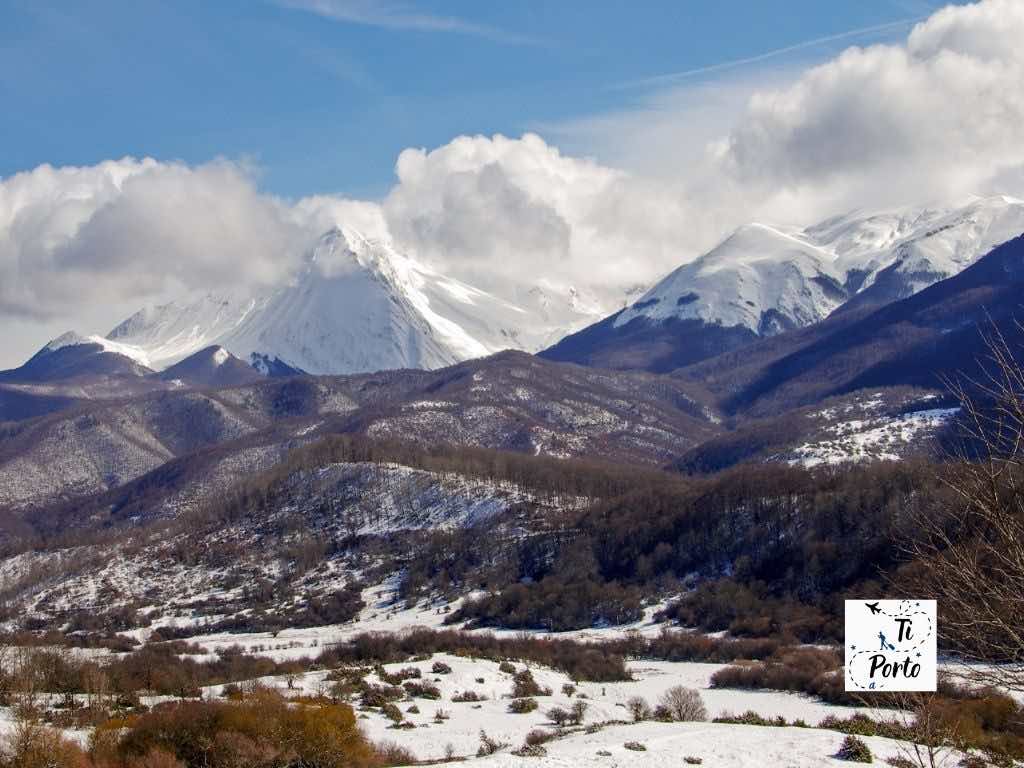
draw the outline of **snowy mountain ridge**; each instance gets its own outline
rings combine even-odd
[[[352,229],[337,227],[325,233],[308,253],[305,262],[287,283],[269,288],[219,291],[141,309],[104,336],[63,335],[44,348],[52,351],[73,344],[94,344],[151,369],[162,370],[215,345],[264,373],[338,374],[407,368],[434,369],[508,349],[538,353],[554,344],[565,349],[552,358],[581,362],[573,335],[582,328],[589,348],[688,347],[673,354],[671,368],[758,338],[814,324],[844,306],[876,305],[904,298],[971,265],[978,257],[1024,231],[1024,201],[1005,196],[975,197],[946,206],[922,206],[843,214],[803,229],[754,223],[742,226],[709,252],[681,266],[611,317],[617,307],[570,287],[548,285],[542,275],[501,287],[501,296],[467,284],[395,249],[390,242],[367,238]],[[656,333],[682,333],[681,339],[644,339],[643,327],[666,326]],[[694,335],[701,327],[717,337],[698,340]],[[617,367],[609,355],[589,363]],[[686,321],[688,330],[666,325],[671,321]],[[630,290],[618,298],[631,300],[641,292]]]
[[[882,302],[906,297],[942,279],[958,273],[996,246],[1024,232],[1024,201],[1003,195],[973,198],[950,206],[910,207],[872,212],[856,211],[801,229],[749,224],[739,228],[711,251],[676,269],[615,319],[615,328],[640,318],[659,324],[671,319],[696,319],[712,325],[743,328],[763,336],[818,322],[854,297]]]
[[[69,331],[47,343],[40,352],[56,352],[64,348],[86,345],[97,345],[101,347],[102,351],[122,355],[131,359],[143,366],[150,367],[149,357],[146,351],[132,345],[123,344],[96,334],[84,336],[74,331]]]
[[[563,296],[536,285],[519,293],[520,303],[514,303],[447,276],[395,250],[389,243],[368,239],[351,229],[335,228],[321,237],[299,272],[288,284],[265,291],[208,293],[200,297],[142,309],[114,328],[102,343],[153,368],[164,369],[202,348],[216,345],[264,370],[276,365],[313,374],[334,374],[402,368],[434,369],[510,348],[534,352],[560,337],[568,329],[580,327],[602,315],[602,307],[581,299],[572,288]]]
[[[840,272],[835,268],[831,255],[823,248],[802,238],[800,233],[755,223],[740,228],[718,246],[696,260],[677,269],[616,318],[615,326],[622,326],[639,317],[661,322],[670,318],[703,320],[726,326],[742,326],[764,335],[816,322],[842,304],[846,297]]]

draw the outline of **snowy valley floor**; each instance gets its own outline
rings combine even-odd
[[[805,695],[778,691],[711,688],[711,677],[723,664],[637,660],[629,663],[633,681],[604,683],[573,682],[566,674],[534,663],[514,662],[516,670],[529,669],[540,686],[551,690],[551,696],[537,696],[538,710],[524,714],[508,712],[514,676],[494,661],[437,653],[426,659],[384,665],[388,675],[410,667],[419,668],[423,681],[436,685],[441,696],[437,700],[419,698],[396,702],[408,725],[397,729],[378,709],[355,706],[361,728],[374,743],[391,742],[409,750],[418,760],[490,766],[680,766],[686,757],[699,758],[705,766],[816,766],[848,764],[834,758],[845,734],[816,727],[828,716],[844,719],[859,711],[879,719],[892,719],[893,713],[830,705]],[[441,628],[447,612],[438,607],[397,608],[392,585],[385,583],[363,593],[367,604],[357,620],[347,624],[267,633],[197,635],[187,640],[206,650],[206,655],[190,655],[196,661],[210,660],[232,647],[281,661],[317,656],[323,649],[364,632],[400,632],[417,627]],[[625,703],[638,695],[654,706],[665,691],[675,685],[698,690],[710,719],[752,711],[765,718],[783,717],[787,722],[802,721],[811,727],[775,727],[704,722],[685,723],[633,722]],[[582,727],[571,727],[544,745],[546,756],[524,757],[512,754],[533,729],[557,730],[546,714],[552,707],[568,708],[583,696],[587,707]],[[333,683],[328,669],[291,676],[274,676],[252,681],[279,691],[287,697],[329,695]],[[607,640],[633,631],[646,636],[660,632],[664,626],[651,620],[657,606],[651,606],[642,621],[630,626],[558,634],[580,640]],[[886,738],[864,737],[878,763],[907,753],[907,746]],[[477,758],[482,732],[505,746],[499,754]],[[11,710],[0,709],[0,734],[14,726]],[[223,685],[203,688],[203,698],[218,699],[225,693]],[[86,746],[89,734],[81,730],[65,733]],[[452,701],[468,691],[478,694],[480,701]],[[143,641],[153,630],[129,631]],[[165,699],[144,696],[143,703],[153,705]],[[450,668],[450,672],[434,672],[437,661]],[[381,684],[375,672],[366,676],[368,683]],[[562,690],[568,684],[576,685],[571,697]],[[625,747],[632,742],[643,746],[642,751]],[[950,755],[943,765],[957,764]],[[191,626],[185,617],[177,626]]]
[[[388,673],[413,666],[440,689],[441,699],[405,701],[398,705],[414,728],[395,728],[378,710],[357,710],[362,730],[375,742],[392,742],[410,750],[418,760],[443,761],[448,756],[483,767],[514,765],[559,766],[605,765],[610,766],[684,766],[683,757],[698,757],[707,766],[817,766],[845,764],[833,757],[845,737],[839,732],[814,728],[776,727],[709,723],[631,723],[625,704],[628,698],[640,695],[653,704],[671,686],[682,685],[699,690],[711,718],[752,710],[765,717],[784,716],[789,722],[800,718],[813,727],[828,715],[844,718],[860,710],[824,704],[802,695],[770,691],[719,690],[709,688],[710,675],[723,665],[698,663],[636,662],[630,665],[635,681],[612,683],[579,683],[573,698],[562,693],[562,686],[571,682],[565,674],[537,665],[517,663],[516,669],[529,668],[540,685],[552,689],[553,695],[538,697],[539,710],[523,715],[507,711],[513,676],[491,661],[435,653],[429,660],[385,665]],[[547,756],[532,759],[511,754],[533,729],[556,730],[544,713],[553,706],[568,707],[583,694],[588,706],[582,728],[569,728],[566,735],[546,743]],[[290,679],[283,677],[260,678],[260,683],[290,696],[315,695],[329,690],[328,672],[312,672]],[[864,738],[878,761],[906,753],[899,742],[881,738]],[[476,758],[481,732],[507,745],[500,754]],[[488,698],[479,702],[452,702],[452,697],[470,690]],[[11,712],[0,709],[0,733],[13,726]],[[223,686],[204,688],[204,697],[221,697]],[[452,672],[438,675],[431,671],[435,662],[447,664]],[[88,740],[87,731],[66,732],[84,745]],[[643,745],[644,752],[626,748],[627,742]],[[601,724],[601,728],[587,733],[588,727]],[[147,698],[144,702],[155,705],[157,698]],[[439,710],[447,717],[436,719]],[[367,680],[379,682],[372,674]]]

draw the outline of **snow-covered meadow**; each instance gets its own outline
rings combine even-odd
[[[710,718],[742,714],[750,709],[767,718],[782,716],[788,721],[801,719],[813,727],[828,715],[845,718],[860,710],[824,704],[804,695],[773,691],[745,691],[710,688],[710,676],[725,665],[642,661],[629,664],[634,681],[609,683],[575,682],[563,673],[535,664],[515,663],[516,670],[529,669],[540,686],[551,689],[551,695],[537,697],[539,709],[523,715],[508,712],[513,684],[513,674],[501,671],[497,662],[438,653],[423,661],[389,664],[384,667],[389,674],[412,667],[420,670],[423,680],[435,684],[441,693],[438,700],[417,699],[397,704],[413,727],[397,728],[379,711],[368,709],[358,713],[364,731],[375,742],[391,741],[412,751],[418,759],[439,759],[450,753],[460,756],[474,756],[480,742],[480,731],[514,748],[522,744],[527,733],[538,728],[555,728],[545,713],[553,707],[567,708],[582,697],[588,705],[583,725],[633,720],[625,706],[630,697],[641,696],[653,705],[671,687],[680,685],[700,691]],[[329,671],[318,671],[291,678],[282,676],[261,679],[260,684],[279,689],[284,695],[327,695],[330,690]],[[643,728],[664,735],[685,727],[679,723],[636,726],[614,729],[614,737],[635,738],[634,728]],[[486,700],[457,702],[452,698],[469,691]],[[220,697],[224,686],[213,686],[204,690],[205,696]],[[440,674],[431,671],[436,662],[449,666],[452,672]],[[576,687],[572,696],[567,696],[562,690],[567,684]],[[717,729],[743,726],[707,725],[711,734]],[[376,674],[369,674],[366,682],[381,684]],[[439,710],[445,715],[444,719],[436,718]],[[413,705],[419,712],[408,712]]]

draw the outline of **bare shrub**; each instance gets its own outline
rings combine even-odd
[[[457,703],[487,701],[487,696],[470,690],[469,690],[453,695],[451,700]]]
[[[572,724],[578,725],[582,723],[588,708],[588,702],[578,699],[572,704],[570,711],[571,716],[570,720]]]
[[[525,740],[526,745],[538,745],[546,743],[555,738],[556,734],[543,729],[534,729],[527,733]]]
[[[535,698],[518,698],[511,701],[508,706],[508,712],[516,714],[525,714],[537,710],[539,706]]]
[[[441,699],[441,694],[440,690],[435,684],[428,682],[410,681],[403,684],[404,690],[412,697],[434,700]]]
[[[653,711],[649,703],[643,697],[637,696],[633,696],[627,700],[626,707],[635,722],[650,720],[653,715]]]
[[[377,752],[382,763],[387,766],[397,766],[412,765],[416,763],[417,759],[413,753],[408,749],[393,742],[387,741],[376,744]]]
[[[693,721],[702,722],[708,720],[708,714],[700,695],[696,690],[680,686],[675,686],[665,691],[659,701],[659,708],[665,712],[670,720],[677,721]]]
[[[86,768],[88,764],[86,756],[78,746],[62,737],[58,731],[26,722],[19,722],[14,729],[0,745],[0,765],[6,765],[12,768]]]
[[[483,757],[495,754],[500,751],[509,747],[509,743],[496,740],[488,736],[486,732],[481,730],[479,735],[480,739],[480,746],[478,747],[477,754],[478,757]]]
[[[546,717],[559,727],[562,727],[572,720],[572,713],[561,707],[553,707],[545,713]]]

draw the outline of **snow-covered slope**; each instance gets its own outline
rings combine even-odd
[[[756,224],[744,225],[706,254],[677,268],[627,308],[562,339],[540,354],[550,359],[607,368],[659,372],[672,371],[744,346],[762,337],[812,325],[838,311],[879,306],[908,297],[941,280],[955,276],[997,246],[1024,232],[1024,201],[998,196],[986,198],[975,197],[955,205],[849,213],[801,230]]]
[[[858,211],[830,219],[800,231],[757,224],[745,225],[705,255],[676,269],[615,319],[614,326],[619,328],[640,317],[658,324],[670,319],[695,319],[715,326],[745,328],[759,335],[770,335],[792,327],[806,326],[825,317],[854,295],[879,303],[909,296],[942,279],[953,276],[998,245],[1024,232],[1024,201],[1004,196],[974,197],[964,203],[943,207],[922,207],[870,212]]]
[[[910,296],[937,281],[957,274],[996,246],[1024,232],[1024,201],[1005,196],[975,197],[960,205],[943,208],[908,208],[872,213],[858,212],[828,220],[805,230],[806,237],[834,254],[837,270],[844,274],[850,293],[875,293],[880,301]]]
[[[241,292],[236,293],[206,294],[193,299],[143,308],[121,323],[108,334],[106,341],[116,343],[149,361],[150,368],[162,369],[180,361],[197,351],[216,344],[218,340],[235,330],[255,308],[256,299]]]
[[[352,230],[335,229],[323,236],[309,255],[302,271],[287,285],[260,293],[209,294],[187,302],[176,302],[141,310],[109,333],[108,340],[132,349],[156,368],[163,368],[215,343],[242,359],[266,369],[278,364],[310,373],[343,373],[402,368],[436,368],[510,348],[535,352],[569,329],[580,327],[601,315],[603,309],[581,300],[573,291],[562,297],[537,285],[516,293],[516,304],[444,275],[394,250],[388,243],[367,239]]]
[[[639,317],[658,322],[671,318],[696,319],[729,327],[741,326],[759,334],[766,335],[809,324],[825,317],[846,299],[841,275],[835,268],[833,255],[795,232],[790,232],[760,224],[753,224],[741,228],[710,252],[674,271],[618,316],[614,325],[620,327]]]
[[[41,352],[57,352],[64,349],[81,346],[94,345],[101,347],[101,352],[113,353],[125,356],[143,366],[150,367],[149,357],[145,350],[133,345],[125,344],[95,334],[84,336],[73,331],[69,331],[52,340],[44,346]]]
[[[173,386],[216,387],[238,386],[260,380],[261,375],[258,371],[230,353],[222,347],[215,345],[200,350],[187,358],[167,368],[157,376],[162,380],[168,382]]]

